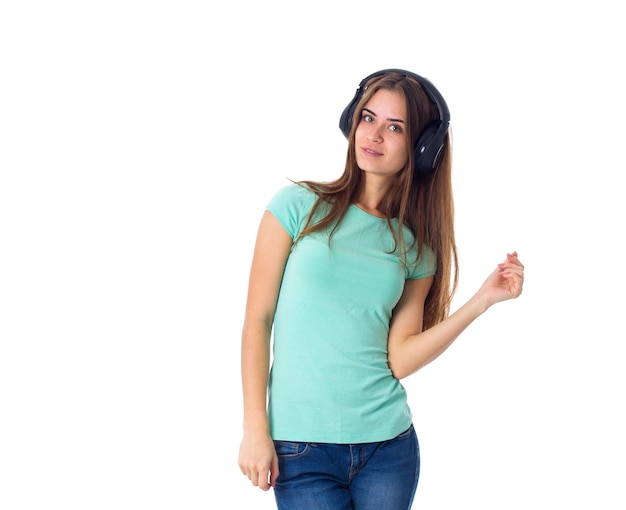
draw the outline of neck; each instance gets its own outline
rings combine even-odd
[[[355,203],[359,207],[369,213],[376,216],[385,217],[379,210],[378,207],[387,193],[391,184],[391,180],[387,178],[385,179],[374,179],[366,174],[365,181],[363,189]]]

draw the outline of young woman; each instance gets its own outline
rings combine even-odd
[[[242,340],[242,375],[244,403],[244,434],[238,464],[253,485],[267,491],[272,486],[279,510],[398,510],[411,508],[420,469],[419,448],[402,380],[440,356],[473,321],[495,303],[520,296],[525,269],[514,251],[498,264],[473,296],[452,315],[448,311],[458,281],[451,181],[451,148],[448,107],[431,82],[405,70],[390,69],[371,74],[360,83],[354,98],[341,115],[340,127],[349,140],[345,172],[333,182],[304,181],[287,185],[272,197],[260,223],[252,262]],[[269,356],[273,330],[273,359]]]

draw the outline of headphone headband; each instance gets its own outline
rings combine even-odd
[[[432,103],[438,110],[438,121],[427,126],[418,138],[413,150],[416,172],[429,172],[435,170],[443,147],[450,123],[450,115],[448,107],[443,97],[438,90],[428,79],[409,71],[391,68],[378,71],[369,75],[360,82],[353,99],[344,110],[341,115],[339,123],[340,129],[347,139],[351,130],[356,107],[364,92],[366,84],[374,78],[390,73],[397,73],[415,80],[420,84]]]

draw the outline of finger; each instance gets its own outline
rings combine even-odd
[[[511,259],[506,259],[508,260],[497,265],[500,272],[507,270],[511,270],[523,273],[525,267],[519,261]]]
[[[498,265],[497,270],[501,276],[508,276],[515,275],[521,277],[523,277],[524,272],[523,268],[517,265],[512,264],[508,263],[502,263]]]
[[[270,486],[268,482],[269,473],[266,471],[262,471],[258,473],[258,478],[256,479],[256,483],[253,484],[266,492],[268,490]]]
[[[257,478],[253,471],[248,471],[244,474],[246,474],[247,478],[251,481],[253,485],[256,485],[256,482]]]
[[[275,457],[272,462],[271,468],[270,471],[270,485],[271,487],[275,487],[277,478],[278,478],[280,472],[279,469],[278,459]]]
[[[255,482],[258,478],[255,471],[253,469],[246,467],[241,466],[240,468],[243,474],[251,481],[254,486]]]
[[[507,260],[512,262],[517,265],[518,265],[523,269],[524,267],[518,257],[517,251],[513,251],[512,253],[508,254],[507,255]]]
[[[523,283],[523,276],[513,271],[506,271],[502,273],[502,277],[507,281],[508,288],[510,293],[512,297],[516,297],[520,295],[522,291]]]
[[[524,273],[524,267],[516,264],[502,264],[498,267],[500,268],[500,272],[509,272],[517,274],[522,277]]]

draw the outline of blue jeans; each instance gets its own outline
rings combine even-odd
[[[279,473],[274,490],[278,510],[410,510],[417,486],[420,467],[419,445],[413,425],[404,432],[391,440],[373,443],[352,444],[303,443],[284,441],[274,441],[279,461]]]

